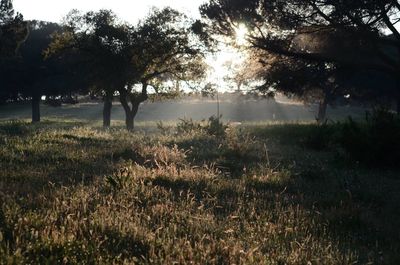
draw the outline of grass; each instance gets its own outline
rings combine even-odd
[[[230,129],[225,137],[216,137],[200,131],[187,134],[145,132],[130,134],[121,129],[106,130],[78,121],[46,121],[38,126],[15,121],[0,123],[0,264],[281,264],[399,264],[400,239],[399,172],[394,170],[373,170],[345,161],[338,151],[318,151],[306,144],[314,125],[304,124],[246,125]]]

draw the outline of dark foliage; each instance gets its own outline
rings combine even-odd
[[[399,167],[400,151],[400,118],[393,113],[380,108],[375,110],[370,114],[367,113],[365,123],[357,122],[350,118],[343,126],[340,144],[351,158],[368,166],[377,167]]]
[[[222,116],[218,117],[214,116],[211,116],[208,121],[208,123],[206,127],[205,128],[208,134],[218,136],[225,136],[226,132],[226,130],[228,127],[228,125],[224,124],[221,120]]]
[[[316,150],[320,151],[328,149],[334,146],[335,144],[335,139],[337,139],[337,128],[338,128],[337,124],[328,124],[326,121],[325,123],[312,127],[310,127],[310,129],[306,135],[304,142],[305,147]]]
[[[225,124],[221,121],[222,117],[211,116],[206,123],[204,119],[201,123],[197,122],[190,118],[191,119],[184,118],[179,120],[181,121],[176,125],[176,130],[178,134],[189,134],[199,132],[206,132],[208,135],[213,136],[221,137],[226,135],[226,130],[227,130],[229,126]]]

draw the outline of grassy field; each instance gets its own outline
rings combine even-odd
[[[287,101],[259,100],[245,100],[234,99],[230,100],[222,100],[220,104],[220,112],[223,116],[223,120],[242,122],[246,121],[257,122],[269,120],[272,121],[315,121],[318,107],[315,105],[306,106]],[[141,105],[137,115],[136,120],[141,122],[162,120],[165,121],[176,121],[180,118],[185,117],[190,117],[196,120],[201,120],[217,114],[217,101],[206,98],[201,100],[169,100],[161,102],[147,102]],[[42,104],[41,111],[43,118],[48,119],[60,118],[69,119],[83,119],[97,122],[102,120],[102,111],[103,106],[102,102],[85,102],[75,105],[64,105],[60,107],[53,107]],[[17,119],[29,119],[31,116],[31,107],[29,103],[12,104],[0,106],[0,120]],[[329,107],[328,112],[329,119],[336,120],[346,118],[350,113],[354,117],[364,117],[366,108],[362,108],[345,106],[338,106],[334,108]],[[113,102],[112,119],[116,121],[124,121],[126,116],[120,102]]]
[[[149,132],[145,131],[146,124],[138,124],[141,131],[127,134],[122,128],[107,130],[78,121],[62,122],[52,120],[35,126],[24,122],[0,122],[0,264],[272,264],[400,264],[400,192],[400,172],[393,170],[371,170],[351,161],[337,148],[318,151],[312,148],[309,137],[318,128],[310,124],[256,124],[228,129],[227,135],[223,137],[213,136],[201,130],[177,134],[174,128]]]

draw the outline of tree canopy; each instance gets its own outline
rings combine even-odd
[[[244,25],[248,29],[247,38],[247,45],[251,48],[262,52],[263,56],[258,58],[270,71],[266,71],[264,78],[266,82],[264,88],[272,84],[288,92],[287,87],[292,86],[289,90],[300,94],[319,84],[325,89],[334,75],[337,83],[339,73],[333,73],[333,69],[346,69],[349,73],[353,72],[353,82],[346,82],[348,86],[359,89],[357,94],[362,95],[361,90],[368,90],[365,86],[361,87],[359,80],[368,78],[367,73],[373,75],[379,79],[382,75],[389,75],[394,79],[398,79],[400,67],[400,35],[396,25],[399,21],[400,3],[396,0],[374,0],[358,1],[328,0],[290,0],[286,1],[272,0],[211,0],[200,8],[205,22],[206,31],[215,36],[229,36],[233,39],[239,27]],[[396,95],[400,99],[400,90],[388,89],[380,91]],[[283,74],[291,78],[283,78]],[[372,89],[379,89],[378,85]],[[326,75],[330,76],[327,80]]]
[[[84,64],[88,70],[88,80],[97,90],[105,96],[104,125],[109,127],[113,94],[118,93],[126,114],[127,129],[133,129],[133,120],[138,110],[139,104],[148,99],[148,89],[150,85],[156,93],[171,92],[171,83],[184,81],[189,82],[203,77],[205,72],[201,47],[194,40],[195,36],[192,32],[190,20],[182,14],[170,8],[160,10],[154,8],[147,17],[134,26],[119,21],[115,14],[108,10],[83,14],[73,10],[67,17],[65,25],[66,29],[62,34],[55,35],[48,51],[49,56],[62,53],[66,51],[71,52],[75,51],[81,53],[84,59]],[[140,84],[141,90],[136,89]]]
[[[180,92],[175,90],[181,86],[173,86],[177,82],[186,82],[195,81],[201,79],[205,76],[205,65],[203,61],[202,47],[194,41],[195,36],[192,31],[190,21],[182,14],[169,8],[160,10],[154,9],[147,18],[139,23],[133,30],[134,39],[132,63],[135,70],[134,81],[119,89],[121,101],[127,116],[127,125],[128,129],[133,129],[133,119],[137,112],[140,103],[148,99],[148,87],[151,86],[156,93]],[[131,85],[136,83],[141,85],[141,89],[139,92]],[[127,103],[130,102],[131,106]]]
[[[212,0],[200,7],[204,17],[216,24],[208,29],[218,34],[233,35],[240,22],[244,24],[249,28],[248,41],[254,47],[278,54],[311,60],[338,62],[344,64],[376,68],[381,70],[397,72],[400,63],[398,58],[389,55],[388,51],[399,48],[400,34],[395,25],[399,18],[400,5],[398,1],[388,0],[345,1],[341,0],[291,0],[287,1],[273,0]],[[393,34],[389,39],[388,34]]]
[[[51,96],[67,95],[82,87],[77,80],[85,80],[72,75],[73,69],[71,66],[71,57],[68,58],[56,57],[45,59],[44,53],[51,41],[51,37],[54,32],[63,30],[58,24],[54,23],[39,21],[26,21],[29,29],[29,34],[19,50],[18,56],[10,57],[0,65],[0,71],[2,88],[2,97],[3,101],[9,100],[14,101],[22,99],[32,99],[33,107],[33,111],[32,115],[33,121],[40,121],[40,116],[39,105],[42,95]]]
[[[3,57],[15,55],[17,51],[20,46],[25,40],[28,34],[27,24],[25,23],[21,14],[15,12],[11,0],[1,0],[0,3],[0,56]]]

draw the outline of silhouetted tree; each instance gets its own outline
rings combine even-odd
[[[322,123],[326,121],[327,107],[332,104],[340,97],[344,97],[349,91],[348,86],[343,83],[343,79],[346,73],[345,69],[340,69],[333,64],[317,62],[305,62],[302,60],[296,60],[292,58],[284,57],[283,58],[275,59],[263,76],[264,84],[259,87],[259,90],[268,92],[272,89],[282,92],[289,96],[294,96],[302,100],[307,103],[318,103],[318,112],[316,117],[317,123]]]
[[[156,94],[162,94],[179,93],[179,87],[175,86],[176,82],[189,82],[201,79],[205,76],[205,66],[203,59],[202,47],[196,41],[196,36],[193,34],[190,21],[182,14],[170,8],[160,10],[154,8],[147,18],[133,28],[133,36],[131,64],[134,70],[134,76],[124,86],[119,89],[121,103],[126,113],[126,125],[128,130],[132,130],[134,126],[134,119],[138,111],[140,104],[148,99],[148,90],[150,86]],[[134,85],[141,85],[139,92]]]
[[[400,62],[399,58],[400,34],[395,25],[397,23],[400,10],[400,4],[398,0],[378,0],[355,1],[331,0],[290,0],[286,1],[274,0],[267,1],[257,0],[212,0],[201,7],[202,15],[210,24],[208,29],[215,34],[233,36],[239,24],[244,23],[249,29],[248,42],[251,47],[282,56],[315,63],[322,63],[339,64],[343,67],[351,67],[355,69],[365,69],[383,72],[391,75],[398,80]],[[400,89],[397,89],[396,95],[400,101]],[[388,32],[393,35],[389,38]]]
[[[101,10],[97,12],[89,12],[82,14],[74,9],[68,15],[64,26],[65,30],[60,34],[54,35],[53,41],[48,51],[48,55],[71,53],[81,58],[81,71],[86,74],[85,78],[94,90],[94,92],[102,95],[104,99],[103,118],[103,123],[104,127],[110,127],[112,103],[114,95],[120,88],[125,86],[135,76],[132,61],[131,63],[133,41],[132,30],[129,25],[118,22],[117,18],[113,12],[109,10]]]
[[[58,88],[61,84],[59,76],[61,76],[60,62],[55,58],[49,60],[45,60],[44,53],[51,41],[51,35],[56,31],[61,29],[59,25],[55,23],[36,21],[29,21],[30,33],[28,39],[21,45],[21,58],[18,60],[19,68],[20,73],[21,71],[19,92],[23,95],[32,99],[32,122],[40,122],[40,103],[43,95],[57,94],[62,89]]]
[[[68,15],[66,26],[67,30],[61,34],[55,36],[49,50],[49,54],[57,54],[66,50],[78,50],[86,59],[86,65],[90,71],[87,78],[93,86],[103,93],[104,99],[103,123],[106,128],[110,125],[110,116],[113,97],[118,91],[121,103],[126,113],[126,125],[128,130],[133,130],[134,120],[140,104],[148,99],[148,90],[151,86],[157,94],[171,91],[166,84],[172,81],[181,80],[189,81],[202,76],[204,68],[200,51],[194,48],[189,24],[185,22],[185,16],[171,9],[167,8],[162,10],[154,9],[147,18],[134,27],[130,25],[118,22],[117,18],[111,11],[103,10],[95,13],[91,12],[82,15],[75,10]]]
[[[21,44],[18,55],[8,59],[7,62],[0,65],[0,74],[2,77],[2,84],[5,92],[4,97],[12,100],[25,99],[31,99],[32,105],[32,122],[40,122],[40,103],[43,95],[59,94],[67,87],[62,87],[63,85],[60,78],[65,69],[61,69],[61,61],[56,58],[49,60],[45,60],[43,52],[48,46],[51,41],[51,34],[56,31],[60,30],[60,26],[54,23],[38,21],[28,21],[29,34],[25,41]]]
[[[1,0],[0,3],[0,58],[16,55],[16,53],[19,47],[25,40],[28,34],[27,24],[25,23],[21,14],[15,12],[11,0]]]
[[[11,0],[1,0],[0,3],[0,73],[1,77],[0,82],[0,103],[4,103],[11,98],[16,97],[16,90],[14,89],[11,81],[13,76],[17,74],[15,65],[12,65],[12,61],[16,60],[18,49],[25,40],[28,34],[28,30],[26,22],[24,22],[21,14],[15,12]]]

